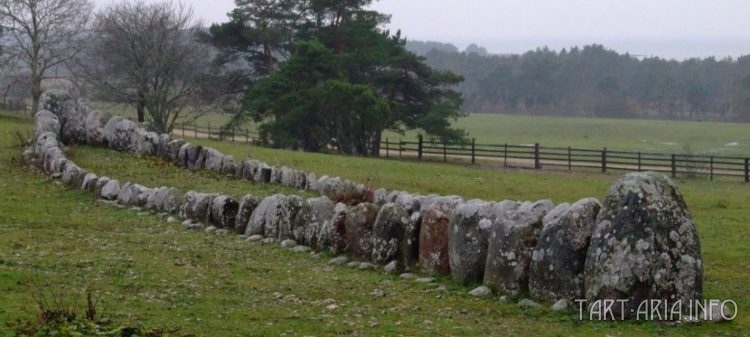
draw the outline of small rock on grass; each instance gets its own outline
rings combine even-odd
[[[360,264],[360,262],[355,261],[351,261],[346,264],[346,267],[351,268],[358,268]]]
[[[499,302],[504,303],[508,303],[509,301],[509,300],[507,295],[502,295],[504,296],[500,296],[499,301]]]
[[[351,260],[346,256],[339,256],[330,260],[328,263],[330,265],[340,266],[348,263]]]
[[[265,238],[261,240],[262,243],[267,244],[271,244],[277,241],[273,238]]]
[[[562,311],[567,310],[570,304],[568,300],[566,299],[560,299],[551,306],[551,309],[554,311]]]
[[[518,302],[518,307],[522,309],[536,309],[540,308],[540,305],[537,303],[529,299],[524,299]]]
[[[391,261],[391,262],[387,264],[384,268],[384,271],[389,274],[394,274],[398,273],[398,265],[397,261]]]
[[[210,226],[204,229],[206,230],[203,230],[207,233],[213,233],[218,229],[214,226]]]
[[[379,289],[374,289],[370,294],[376,297],[383,297],[385,296],[385,292],[383,290]]]
[[[427,284],[435,282],[435,278],[431,277],[425,277],[421,278],[418,278],[414,281],[418,283],[423,283]]]
[[[286,239],[281,242],[281,246],[284,248],[292,248],[296,246],[297,244],[295,240],[290,239]]]
[[[418,277],[414,274],[410,273],[403,273],[398,277],[405,279],[415,279]]]
[[[485,298],[489,297],[492,295],[492,291],[486,286],[480,286],[476,288],[469,292],[469,295],[474,296],[472,297]]]
[[[174,217],[171,216],[166,219],[167,224],[168,223],[173,223],[177,222],[177,219]]]
[[[370,270],[375,268],[377,266],[373,264],[368,262],[363,262],[359,264],[358,269],[363,270]]]
[[[257,242],[262,240],[265,238],[261,235],[252,235],[248,237],[247,237],[246,241],[253,242]]]
[[[307,246],[299,245],[298,245],[293,248],[292,249],[293,252],[298,253],[302,253],[311,251],[311,248]]]

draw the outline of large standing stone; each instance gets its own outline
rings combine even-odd
[[[239,234],[244,234],[246,230],[251,217],[253,213],[258,206],[260,202],[257,198],[251,195],[246,195],[241,199],[237,216],[235,220],[234,230]]]
[[[230,197],[226,196],[218,196],[212,199],[210,211],[209,222],[219,228],[223,228],[234,229],[236,219],[239,209],[239,203]]]
[[[80,188],[83,182],[83,180],[88,172],[87,172],[76,165],[72,163],[66,166],[63,172],[62,179],[63,183],[69,187]]]
[[[448,251],[448,225],[454,209],[464,200],[458,197],[440,197],[438,198],[433,198],[431,202],[422,205],[422,221],[419,240],[419,263],[423,270],[430,273],[450,274],[450,267]]]
[[[249,236],[256,235],[263,235],[268,238],[284,240],[292,237],[292,222],[296,215],[302,206],[302,199],[297,196],[288,196],[277,194],[266,198],[260,203],[253,213],[248,224],[245,234]]]
[[[212,200],[218,195],[214,194],[201,193],[193,191],[188,191],[183,198],[180,207],[179,213],[180,217],[200,221],[204,221],[208,220],[209,210]]]
[[[539,238],[537,245],[533,252],[529,272],[529,291],[531,296],[538,299],[554,302],[563,299],[573,300],[582,298],[584,294],[584,266],[590,238],[601,206],[598,200],[590,198],[581,200],[570,206],[561,214],[555,216],[557,208],[544,217],[544,226]]]
[[[419,260],[419,240],[422,217],[421,208],[423,197],[402,192],[398,192],[398,194],[392,195],[390,193],[387,199],[401,206],[405,211],[409,217],[409,222],[404,229],[404,236],[402,242],[402,246],[403,264],[406,270],[410,270],[418,264]]]
[[[180,150],[185,143],[185,141],[180,139],[170,141],[167,145],[168,147],[168,159],[173,162],[177,163],[179,165],[184,166],[184,162],[179,162]]]
[[[372,237],[372,262],[383,264],[393,261],[401,262],[403,258],[402,250],[403,246],[404,232],[410,221],[409,216],[404,208],[397,204],[393,203],[387,203],[381,207],[373,226]]]
[[[143,139],[140,143],[139,146],[136,150],[137,153],[144,156],[153,156],[157,154],[159,143],[159,135],[155,132],[147,132],[143,135]]]
[[[322,231],[329,230],[330,224],[332,222],[335,211],[335,205],[331,200],[323,196],[316,198],[312,198],[305,200],[302,208],[297,215],[294,221],[294,239],[299,243],[316,249],[320,249],[326,247],[322,239],[320,240]]]
[[[176,189],[168,187],[161,187],[154,190],[155,191],[148,196],[146,203],[145,208],[150,210],[167,212],[168,213],[174,213],[178,211],[180,199]]]
[[[489,241],[488,254],[485,268],[484,283],[494,291],[508,294],[514,296],[519,294],[528,288],[528,269],[530,264],[532,252],[537,244],[539,235],[543,225],[542,219],[554,206],[549,200],[534,202],[525,202],[518,207],[517,211],[513,212],[507,217],[500,217],[494,226]]]
[[[230,175],[235,175],[237,171],[238,168],[236,163],[234,157],[230,155],[225,155],[222,161],[222,166],[221,171],[223,174]]]
[[[262,162],[258,162],[258,164],[255,168],[253,172],[253,181],[257,182],[266,183],[271,183],[272,168],[267,164]]]
[[[169,145],[172,140],[171,136],[168,134],[160,134],[159,136],[157,149],[156,152],[156,156],[164,160],[170,160],[170,154],[171,150]]]
[[[201,169],[204,164],[201,160],[205,160],[205,157],[201,155],[204,151],[202,146],[196,145],[189,143],[184,143],[180,148],[178,156],[178,165],[185,167],[189,169],[194,170]]]
[[[120,192],[120,186],[118,181],[114,179],[110,179],[106,177],[102,177],[97,184],[100,182],[105,182],[101,189],[100,195],[102,199],[109,200],[115,200]]]
[[[346,239],[349,254],[360,259],[370,259],[372,254],[372,231],[374,223],[378,213],[378,207],[371,203],[362,203],[348,210],[346,217]]]
[[[629,300],[624,307],[626,317],[645,300],[668,300],[670,304],[682,301],[684,311],[691,302],[702,298],[703,263],[698,236],[684,200],[674,184],[669,178],[657,173],[630,173],[617,180],[609,190],[597,220],[585,263],[585,297],[590,300],[611,299]],[[615,318],[621,314],[619,307],[614,310]]]
[[[458,206],[454,212],[449,224],[448,251],[451,274],[454,280],[462,284],[481,282],[483,279],[486,262],[489,238],[493,224],[498,217],[517,208],[517,203],[506,201],[499,203],[492,203],[480,200],[472,200]]]
[[[86,143],[90,145],[100,145],[104,143],[103,132],[104,125],[101,112],[97,110],[93,110],[88,113],[85,120],[85,127]]]
[[[106,124],[104,130],[104,138],[110,148],[117,151],[135,153],[139,148],[144,139],[144,133],[143,129],[139,128],[137,124],[129,120],[118,117],[112,117]]]
[[[144,206],[147,202],[148,198],[152,193],[152,189],[146,187],[138,184],[132,184],[128,182],[122,186],[117,198],[118,203],[125,205],[138,206]]]
[[[322,231],[320,241],[318,242],[324,242],[328,244],[333,252],[334,253],[338,254],[346,252],[348,248],[346,233],[346,221],[349,207],[343,203],[337,203],[334,210],[334,215],[330,226],[326,232],[326,230]]]
[[[220,152],[212,148],[205,148],[205,161],[204,168],[207,170],[217,172],[221,172],[224,155]]]

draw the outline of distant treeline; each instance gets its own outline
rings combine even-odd
[[[564,49],[558,52],[542,48],[519,55],[492,55],[474,44],[463,51],[448,43],[408,41],[407,48],[426,57],[428,65],[440,69],[450,70],[463,76],[465,80],[459,87],[465,98],[464,111],[471,112],[518,114],[679,119],[712,119],[742,121],[750,121],[750,55],[732,59],[690,59],[682,61],[668,60],[656,57],[640,58],[627,54],[619,54],[600,45],[591,45],[580,48]]]

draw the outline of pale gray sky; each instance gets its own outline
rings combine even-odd
[[[462,0],[383,0],[375,2],[374,9],[392,15],[391,29],[401,29],[404,36],[413,39],[451,42],[462,48],[471,42],[476,42],[497,53],[518,52],[544,45],[557,49],[567,46],[597,43],[619,50],[640,54],[682,58],[692,56],[716,55],[720,57],[729,55],[750,54],[750,22],[746,19],[750,9],[750,1],[746,0]],[[234,0],[183,0],[194,5],[196,14],[209,23],[225,21],[227,12],[234,8]],[[117,0],[94,0],[99,5]]]

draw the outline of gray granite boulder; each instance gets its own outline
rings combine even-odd
[[[100,183],[104,183],[103,184],[100,190],[100,195],[102,199],[109,200],[116,200],[119,194],[120,190],[120,186],[118,181],[114,179],[110,179],[106,177],[102,177],[97,183],[97,188]]]
[[[35,126],[35,133],[38,135],[46,132],[50,132],[54,134],[55,138],[59,137],[61,127],[59,117],[51,112],[47,110],[41,110],[34,116]]]
[[[379,210],[377,206],[371,203],[361,203],[348,210],[346,217],[345,230],[346,234],[347,250],[350,256],[361,259],[370,259],[372,254],[372,234],[373,226]]]
[[[239,211],[239,203],[230,197],[221,195],[214,198],[211,203],[209,218],[209,223],[214,225],[220,229],[230,229],[234,230],[236,218]]]
[[[385,188],[381,188],[374,191],[373,192],[372,202],[381,207],[390,201],[387,200],[388,196],[388,192]]]
[[[325,239],[326,234],[322,234],[323,231],[330,230],[331,223],[335,212],[335,205],[331,200],[323,196],[321,197],[307,199],[298,213],[294,221],[295,225],[293,230],[294,238],[298,243],[317,249],[322,249],[328,246],[324,241],[320,239],[322,235]]]
[[[205,148],[205,158],[204,169],[215,172],[221,172],[224,155],[220,152],[212,148]]]
[[[528,289],[528,271],[533,250],[537,244],[539,235],[543,227],[542,218],[555,207],[549,200],[535,202],[523,202],[516,211],[511,213],[508,217],[499,217],[493,228],[492,233],[489,239],[488,254],[485,268],[484,283],[494,291],[515,296]]]
[[[76,188],[80,188],[86,175],[89,173],[87,172],[73,163],[71,163],[65,166],[62,177],[62,182],[67,186]]]
[[[135,153],[140,148],[141,144],[144,140],[144,129],[139,128],[137,124],[129,120],[118,117],[111,117],[104,127],[104,139],[110,148],[117,151]]]
[[[405,209],[400,205],[393,203],[388,203],[383,205],[378,213],[373,226],[372,233],[372,261],[381,264],[386,264],[392,261],[400,262],[403,258],[402,251],[405,227],[409,225],[410,219]]]
[[[499,203],[488,202],[480,200],[472,200],[456,207],[449,222],[448,243],[448,252],[452,279],[461,284],[479,283],[483,280],[489,242],[492,227],[498,217],[515,210],[518,206],[515,202],[506,201]]]
[[[169,143],[173,141],[169,134],[160,134],[158,139],[158,143],[155,155],[159,158],[166,160],[171,160],[170,156],[171,150]]]
[[[212,199],[219,195],[215,194],[201,193],[193,191],[188,191],[181,200],[179,211],[179,217],[186,219],[190,219],[202,222],[207,221],[209,215]]]
[[[180,197],[177,190],[175,188],[165,187],[161,187],[154,190],[155,191],[148,196],[145,206],[145,208],[150,210],[170,213],[175,213],[179,210],[180,202]]]
[[[330,178],[332,177],[324,176],[319,178],[317,184],[317,189],[321,194],[326,196],[335,202],[341,202],[349,204],[355,204],[359,202],[366,201],[367,193],[367,189],[364,185],[353,182],[349,180],[345,180],[338,177]]]
[[[564,213],[550,217],[556,213],[554,210],[544,217],[544,226],[542,230],[536,247],[533,252],[529,272],[529,292],[531,296],[537,299],[553,302],[563,299],[573,300],[583,298],[584,294],[584,277],[583,272],[590,239],[601,205],[598,200],[590,198],[581,200],[568,207]]]
[[[223,156],[221,172],[222,173],[226,175],[235,175],[236,173],[238,168],[236,163],[234,157],[230,155]]]
[[[238,212],[237,216],[235,220],[234,230],[239,234],[244,234],[246,230],[251,217],[253,213],[258,206],[260,202],[257,198],[251,195],[244,195],[240,201]]]
[[[276,194],[262,200],[251,216],[246,230],[244,235],[263,235],[267,238],[279,239],[282,240],[292,238],[293,228],[293,221],[303,204],[302,199],[297,196],[287,196],[280,194]]]
[[[184,143],[180,148],[177,161],[180,166],[193,170],[201,169],[204,166],[205,156],[201,154],[205,151],[202,146],[196,145],[189,143]]]
[[[180,139],[179,139],[169,141],[167,145],[168,149],[168,159],[173,162],[181,166],[184,166],[184,162],[179,162],[180,156],[180,151],[183,145],[185,145],[185,141]]]
[[[321,232],[321,238],[319,238],[320,242],[324,242],[328,244],[332,252],[338,254],[346,252],[348,248],[348,245],[346,233],[346,223],[349,207],[343,203],[337,203],[334,210],[334,215],[332,219],[331,224],[327,231],[325,230]]]
[[[586,260],[584,273],[586,298],[593,301],[602,299],[629,300],[624,307],[626,317],[645,300],[667,300],[671,303],[682,301],[684,310],[688,310],[686,305],[702,298],[703,260],[698,236],[684,199],[673,182],[665,176],[657,173],[647,172],[626,174],[611,186],[603,203],[591,240]],[[619,317],[621,308],[616,308],[614,314]]]

